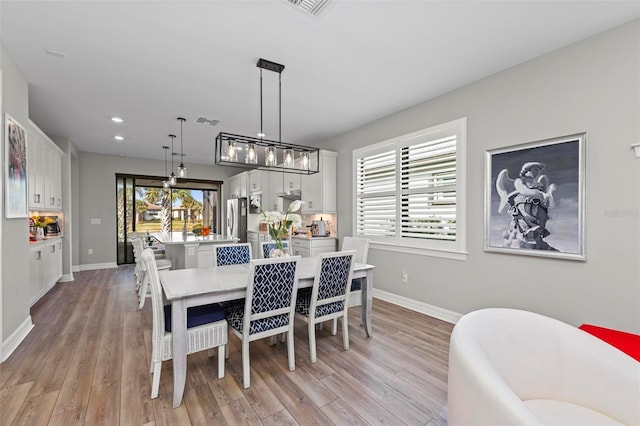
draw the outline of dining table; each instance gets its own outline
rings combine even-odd
[[[182,401],[186,379],[187,357],[187,307],[245,298],[250,272],[249,264],[240,264],[205,268],[195,268],[159,271],[159,276],[166,299],[171,302],[172,321],[173,376],[174,380],[173,408],[179,407]],[[354,263],[353,279],[363,278],[362,292],[361,318],[367,338],[372,336],[371,321],[372,304],[373,272],[375,266],[361,263]],[[312,287],[322,257],[301,257],[297,262],[299,288]]]

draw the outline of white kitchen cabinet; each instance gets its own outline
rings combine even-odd
[[[269,175],[269,190],[267,194],[263,193],[263,207],[266,209],[276,211],[283,211],[283,206],[282,199],[276,195],[283,192],[283,177],[281,172],[267,172]]]
[[[32,305],[51,289],[62,276],[62,238],[56,238],[51,240],[45,240],[34,243],[30,243],[29,258],[29,274],[30,300]]]
[[[27,146],[28,187],[29,195],[28,203],[31,210],[47,210],[58,211],[62,210],[62,161],[63,153],[35,124],[29,120]]]
[[[310,155],[311,168],[318,167],[319,172],[314,174],[306,175],[301,175],[301,186],[302,198],[305,202],[302,207],[303,214],[316,213],[337,213],[336,193],[337,153],[329,151],[320,150],[318,155]]]
[[[337,238],[319,237],[317,238],[292,238],[292,247],[293,255],[299,255],[303,257],[308,257],[317,256],[323,253],[333,252],[337,250]]]
[[[248,174],[248,180],[249,192],[255,192],[260,191],[267,188],[262,185],[265,180],[265,178],[268,179],[268,173],[261,170],[251,170]],[[268,180],[266,183],[268,184]]]
[[[248,172],[242,172],[229,178],[229,184],[230,188],[229,193],[229,198],[247,198],[247,186]]]
[[[301,190],[301,175],[296,173],[284,173],[283,180],[283,188],[284,192],[288,192],[297,191]]]

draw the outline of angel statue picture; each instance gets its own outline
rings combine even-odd
[[[486,178],[485,249],[489,251],[584,260],[583,225],[583,189],[584,149],[585,133],[488,151],[486,159],[487,174]]]

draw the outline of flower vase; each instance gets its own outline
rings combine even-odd
[[[43,240],[44,238],[44,228],[38,227],[36,229],[36,240]]]
[[[273,258],[286,257],[290,256],[288,249],[289,248],[285,248],[281,249],[275,248],[274,250],[273,248],[269,254],[270,258]]]

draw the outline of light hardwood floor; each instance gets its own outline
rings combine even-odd
[[[373,309],[373,338],[366,338],[359,317],[359,308],[351,308],[349,317],[350,351],[343,351],[341,333],[332,337],[327,326],[317,333],[318,363],[310,364],[306,325],[298,320],[295,330],[296,371],[290,372],[287,367],[286,344],[268,345],[268,338],[251,343],[251,388],[242,389],[240,342],[235,336],[230,336],[230,352],[224,379],[217,379],[216,358],[208,358],[206,351],[188,356],[187,380],[183,403],[178,409],[172,409],[172,366],[170,361],[163,363],[159,398],[150,400],[151,377],[149,373],[151,320],[151,302],[138,311],[133,284],[133,267],[74,273],[74,282],[58,284],[32,308],[31,313],[35,327],[13,354],[0,367],[0,424],[51,425],[146,425],[335,424],[438,425],[446,411],[448,350],[451,324],[375,299]]]

